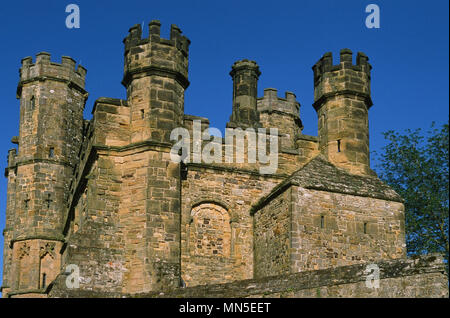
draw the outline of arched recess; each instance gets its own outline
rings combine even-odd
[[[203,202],[193,206],[190,214],[191,218],[189,226],[189,234],[188,232],[189,242],[188,247],[190,255],[210,257],[221,257],[230,258],[232,249],[232,237],[230,221],[230,214],[224,206],[215,202]]]
[[[39,258],[40,256],[39,271],[39,288],[46,288],[50,282],[54,280],[58,271],[56,262],[55,247],[55,243],[46,243],[40,247],[40,251]]]
[[[30,288],[31,282],[32,284],[31,273],[30,268],[26,267],[30,265],[30,245],[26,242],[22,243],[24,244],[19,245],[18,254],[17,270],[17,289],[23,289]]]
[[[220,206],[228,212],[230,216],[232,223],[234,219],[235,218],[233,214],[232,210],[229,204],[226,202],[217,197],[210,195],[204,194],[200,196],[197,199],[192,201],[191,206],[191,210],[200,205],[203,204],[209,203],[214,204]]]

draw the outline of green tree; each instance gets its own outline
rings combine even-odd
[[[383,134],[388,143],[383,148],[382,154],[375,153],[376,161],[376,171],[381,179],[393,188],[405,201],[405,223],[407,250],[408,255],[416,255],[437,252],[443,253],[448,263],[449,245],[449,140],[449,127],[448,122],[438,129],[433,122],[430,130],[425,133],[420,129],[406,130],[406,134],[390,131]]]

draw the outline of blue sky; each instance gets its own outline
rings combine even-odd
[[[360,50],[368,55],[372,66],[372,97],[374,104],[369,113],[371,150],[378,150],[385,144],[381,133],[388,130],[403,130],[407,128],[428,128],[432,121],[442,124],[448,120],[449,90],[449,4],[447,0],[424,1],[349,0],[343,1],[322,0],[268,1],[223,0],[173,1],[50,1],[2,1],[0,12],[2,75],[0,79],[0,93],[2,106],[0,149],[4,156],[0,163],[1,171],[5,169],[7,150],[15,146],[9,142],[12,136],[18,135],[19,102],[15,97],[21,58],[43,51],[51,53],[53,61],[59,62],[62,55],[69,55],[88,69],[86,87],[90,95],[86,107],[85,116],[89,119],[94,101],[100,97],[126,98],[125,88],[120,84],[123,73],[123,39],[131,26],[137,23],[144,23],[145,32],[149,20],[158,19],[162,22],[162,36],[168,37],[170,24],[177,24],[191,41],[189,74],[190,86],[186,91],[185,113],[208,117],[213,127],[223,129],[231,113],[232,83],[228,74],[234,61],[245,58],[257,61],[260,67],[259,97],[267,87],[277,88],[282,98],[286,90],[294,92],[301,105],[300,111],[306,134],[317,135],[317,118],[313,107],[313,76],[311,67],[325,52],[332,51],[336,63],[341,48],[349,48],[355,53]],[[70,2],[80,6],[81,24],[79,29],[67,29],[65,8]],[[365,28],[366,6],[372,2],[380,7],[380,29]],[[4,228],[6,201],[6,178],[0,178],[0,230]],[[3,248],[3,236],[0,243]]]

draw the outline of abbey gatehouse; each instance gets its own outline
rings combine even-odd
[[[170,39],[160,37],[160,21],[149,22],[149,36],[143,39],[141,25],[133,26],[124,40],[124,74],[122,79],[127,95],[126,100],[103,97],[94,102],[91,121],[82,117],[89,93],[85,89],[86,69],[65,55],[58,63],[46,52],[22,59],[17,94],[20,104],[19,135],[13,137],[5,175],[8,180],[2,290],[3,297],[213,297],[275,296],[280,297],[428,297],[449,296],[443,262],[437,254],[411,259],[406,256],[404,203],[401,197],[379,179],[370,166],[368,117],[372,102],[370,88],[372,66],[364,53],[342,49],[335,65],[331,53],[325,53],[312,67],[311,79],[314,84],[314,108],[317,112],[318,136],[304,135],[298,96],[288,91],[281,98],[275,88],[267,88],[258,96],[258,81],[262,71],[254,60],[240,60],[232,65],[230,71],[232,86],[222,88],[234,92],[227,129],[246,132],[242,137],[211,134],[208,118],[184,113],[184,94],[189,85],[188,69],[190,41],[175,24],[170,27]],[[172,151],[182,136],[190,136],[177,151]],[[260,143],[248,133],[254,132],[267,143]]]

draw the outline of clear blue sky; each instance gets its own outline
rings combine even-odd
[[[381,133],[388,130],[403,130],[407,128],[428,128],[433,120],[442,125],[448,118],[449,92],[449,4],[447,0],[422,1],[353,0],[339,1],[326,0],[262,1],[229,0],[167,1],[77,1],[6,1],[1,3],[0,16],[2,73],[0,79],[0,92],[2,108],[0,150],[3,154],[0,167],[4,172],[7,150],[15,146],[9,142],[12,136],[18,135],[19,103],[15,96],[21,58],[43,51],[51,52],[53,61],[59,62],[62,55],[69,55],[88,69],[86,87],[90,94],[85,113],[88,119],[94,102],[98,97],[126,98],[125,88],[120,84],[123,73],[123,40],[130,26],[144,22],[145,33],[149,20],[158,19],[162,22],[162,36],[168,37],[170,24],[177,24],[191,41],[189,74],[190,86],[186,92],[185,113],[208,117],[213,127],[223,129],[231,113],[232,82],[228,74],[234,61],[245,58],[256,60],[260,66],[259,95],[268,87],[278,88],[280,97],[287,90],[294,92],[302,106],[300,110],[305,134],[317,135],[317,117],[311,105],[313,101],[313,76],[311,67],[325,52],[332,51],[336,62],[341,48],[350,48],[353,52],[362,51],[368,55],[373,66],[372,77],[372,97],[374,104],[369,113],[371,150],[378,150],[384,143]],[[81,12],[81,29],[67,29],[65,25],[65,6],[71,3],[79,5]],[[365,28],[365,7],[371,3],[379,4],[381,16],[380,30]],[[6,178],[0,178],[0,229],[4,228],[6,201]],[[3,249],[3,236],[0,243]]]

